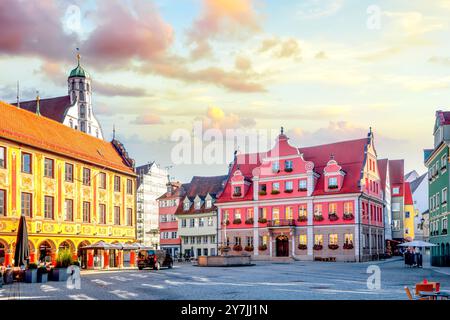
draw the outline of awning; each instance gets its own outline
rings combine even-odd
[[[115,244],[110,244],[103,241],[98,241],[100,242],[94,243],[94,244],[82,247],[80,249],[93,249],[110,250],[119,250],[123,249],[119,246]]]

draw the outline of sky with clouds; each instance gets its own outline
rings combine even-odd
[[[306,146],[365,137],[370,127],[374,130],[378,157],[405,158],[407,170],[425,171],[422,161],[424,148],[432,147],[432,132],[435,110],[449,108],[450,93],[450,0],[425,1],[421,0],[302,0],[87,0],[1,0],[0,8],[0,100],[15,101],[16,81],[20,80],[22,99],[32,99],[38,89],[42,98],[65,95],[67,91],[67,76],[76,63],[74,50],[80,47],[83,67],[92,75],[94,111],[102,125],[105,137],[111,140],[114,123],[118,137],[138,164],[155,161],[164,166],[171,166],[172,132],[181,128],[191,131],[195,121],[201,122],[205,128],[259,130],[278,130],[283,125],[293,144]],[[170,171],[176,179],[187,181],[194,175],[224,174],[227,169],[226,163],[209,165],[177,165]],[[226,153],[226,161],[232,161],[233,153]]]

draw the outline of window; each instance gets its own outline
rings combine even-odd
[[[299,208],[299,217],[307,217],[307,209],[306,205],[300,205]]]
[[[247,208],[246,215],[246,220],[253,219],[253,209],[249,208],[248,210]]]
[[[265,208],[259,208],[259,219],[267,219],[267,209]]]
[[[299,244],[304,245],[308,244],[307,243],[307,235],[299,235]]]
[[[303,179],[301,180],[299,180],[299,191],[306,191],[307,189],[307,180]]]
[[[203,243],[206,244],[208,243],[208,236],[203,236]]]
[[[330,189],[334,189],[338,188],[338,181],[337,177],[330,177],[328,180],[328,188]]]
[[[285,163],[285,171],[289,172],[293,170],[293,161],[291,160],[286,160]]]
[[[407,211],[405,213],[405,218],[410,218],[410,213],[411,212]]]
[[[447,195],[448,191],[447,193],[448,189],[446,188],[445,187],[442,191],[442,196],[441,198],[442,204],[446,204],[447,202]]]
[[[337,245],[338,243],[338,235],[336,234],[330,234],[329,237],[329,244],[332,245]]]
[[[233,196],[234,196],[238,197],[242,195],[241,188],[240,186],[236,186],[234,187]]]
[[[54,178],[54,160],[47,158],[45,158],[44,161],[44,176],[48,178]]]
[[[106,205],[104,204],[99,204],[99,224],[106,224]]]
[[[127,208],[127,226],[132,226],[133,224],[133,210],[131,208]]]
[[[197,236],[196,239],[197,239],[196,243],[199,244],[201,244],[202,240],[202,237],[201,236]]]
[[[196,219],[192,218],[190,220],[190,226],[191,228],[195,227],[195,220]]]
[[[6,148],[4,147],[0,147],[0,168],[6,168]]]
[[[177,239],[177,232],[171,232],[171,238],[173,239]]]
[[[190,202],[185,202],[183,205],[184,211],[188,211],[190,207]]]
[[[121,181],[119,180],[121,180],[119,176],[114,176],[114,191],[116,192],[120,192],[121,189],[120,186]]]
[[[272,170],[274,173],[278,173],[280,169],[279,169],[280,167],[279,162],[276,161],[272,163]]]
[[[337,204],[335,203],[330,203],[329,206],[329,212],[327,213],[332,214],[337,214]]]
[[[272,190],[274,191],[278,191],[278,193],[280,189],[280,185],[279,182],[276,182],[272,184]]]
[[[241,220],[241,214],[240,210],[236,210],[234,215],[234,219],[237,220],[237,219]]]
[[[204,256],[208,256],[208,249],[206,248],[203,249],[203,254]]]
[[[291,181],[287,181],[285,184],[285,190],[288,191],[292,191],[293,189],[293,182]]]
[[[399,220],[395,219],[397,220],[392,220],[392,230],[397,231],[401,230],[400,229],[400,220]]]
[[[348,245],[351,244],[353,244],[353,234],[344,234],[344,243]]]
[[[400,203],[392,203],[392,211],[400,211]]]
[[[186,219],[182,219],[181,222],[181,227],[184,228],[188,225],[187,224]]]
[[[208,226],[213,226],[213,217],[208,217]]]
[[[292,220],[293,218],[293,208],[291,207],[286,207],[285,212],[285,216],[287,220]]]
[[[279,208],[273,208],[272,211],[272,220],[278,220],[280,219],[279,212]]]
[[[444,155],[441,158],[441,170],[442,170],[446,169],[447,161],[447,157],[448,156]]]
[[[195,237],[191,237],[190,239],[190,243],[193,244],[195,244]]]
[[[65,163],[65,181],[68,182],[73,182],[73,165],[69,163]]]
[[[71,199],[66,199],[65,202],[65,221],[73,221],[73,200]]]
[[[215,235],[211,235],[210,238],[210,242],[211,244],[215,244],[216,242],[216,236]]]
[[[90,217],[90,202],[83,202],[83,222],[86,222],[90,223],[91,222]]]
[[[4,190],[0,190],[0,216],[6,216],[6,191]]]
[[[447,218],[443,218],[442,221],[442,229],[447,229],[448,227],[448,220]]]
[[[235,245],[241,245],[241,238],[239,237],[235,237],[234,240]]]
[[[115,206],[114,209],[114,224],[116,225],[120,225],[120,208],[119,206]]]
[[[394,187],[393,189],[393,193],[394,195],[398,195],[400,191],[399,187]]]
[[[316,234],[314,238],[314,244],[317,245],[323,245],[323,235],[319,234]]]
[[[133,193],[133,181],[131,179],[127,179],[127,194],[132,195]]]
[[[247,246],[253,246],[254,240],[253,242],[253,238],[254,237],[251,236],[247,237]]]
[[[22,153],[21,158],[21,171],[24,173],[32,174],[32,158],[31,154],[27,153]]]
[[[91,170],[87,168],[83,168],[83,184],[87,186],[90,186],[91,181],[89,180],[91,180],[90,176],[91,178]]]
[[[267,185],[265,184],[261,184],[259,188],[259,190],[260,194],[265,195],[267,192]]]
[[[106,181],[106,173],[100,172],[99,175],[99,188],[104,189],[106,189],[107,182]]]
[[[189,237],[183,237],[183,242],[184,244],[188,244],[189,242]]]
[[[213,200],[210,199],[206,200],[206,208],[208,208],[208,209],[212,207],[212,201]]]
[[[204,227],[204,225],[205,219],[202,217],[203,218],[199,218],[199,227]]]
[[[320,204],[316,204],[314,207],[314,215],[321,216],[322,214],[322,205]]]
[[[196,210],[200,210],[201,206],[201,200],[196,200],[195,203],[195,208]]]
[[[353,203],[351,202],[344,202],[344,214],[353,214]]]
[[[436,204],[436,207],[439,208],[440,204],[440,195],[438,192],[436,195],[436,202],[435,200]]]
[[[29,193],[22,193],[21,196],[21,214],[24,216],[28,217],[32,217],[32,195]]]

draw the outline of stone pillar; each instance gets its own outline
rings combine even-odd
[[[290,234],[291,239],[291,243],[292,257],[296,258],[295,257],[295,237],[296,239],[295,229],[291,229]]]
[[[89,250],[87,250],[87,269],[93,269],[94,267],[93,254],[93,250],[91,249]]]
[[[359,238],[360,232],[360,224],[361,220],[360,211],[360,202],[358,197],[354,202],[354,211],[355,221],[354,236],[354,240],[353,242],[354,246],[355,258],[357,262],[360,261],[360,236]]]
[[[308,200],[307,205],[307,215],[308,219],[307,224],[307,254],[312,261],[313,258],[313,248],[314,244],[313,223],[313,204],[312,200]]]
[[[253,208],[253,218],[254,222],[253,227],[254,251],[254,256],[258,256],[259,254],[259,222],[258,224],[259,216],[259,207],[257,203],[258,203],[259,197],[259,179],[255,176],[253,183],[253,198],[256,203]]]
[[[109,268],[109,250],[104,250],[104,268],[107,269]]]
[[[135,256],[135,252],[136,251],[132,250],[130,252],[130,267],[135,267],[135,262],[136,258]]]
[[[272,233],[269,233],[269,254],[272,259],[273,253],[272,255],[273,250],[272,247],[273,249],[272,239],[273,241]]]
[[[369,214],[368,217],[369,223],[368,221],[369,227],[369,237],[368,235],[369,241],[369,254],[371,257],[372,253],[372,245],[373,247],[372,240],[372,220],[371,218],[373,213],[372,210],[373,206],[370,205],[370,201],[368,204],[368,210]]]

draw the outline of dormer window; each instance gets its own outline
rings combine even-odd
[[[212,206],[212,201],[213,200],[209,199],[207,200],[206,201],[206,208],[211,208]]]
[[[272,163],[272,170],[274,173],[278,173],[280,170],[280,165],[278,161],[276,161]]]
[[[293,161],[291,160],[286,160],[285,163],[285,172],[292,172],[293,170]]]
[[[195,203],[195,209],[198,210],[201,208],[201,201],[199,200],[198,199]]]
[[[330,177],[328,180],[328,188],[331,189],[338,189],[338,181],[337,177]]]
[[[188,211],[190,208],[190,202],[185,202],[183,205],[184,211]]]
[[[238,197],[242,196],[242,190],[241,186],[235,186],[233,192],[233,197]]]

